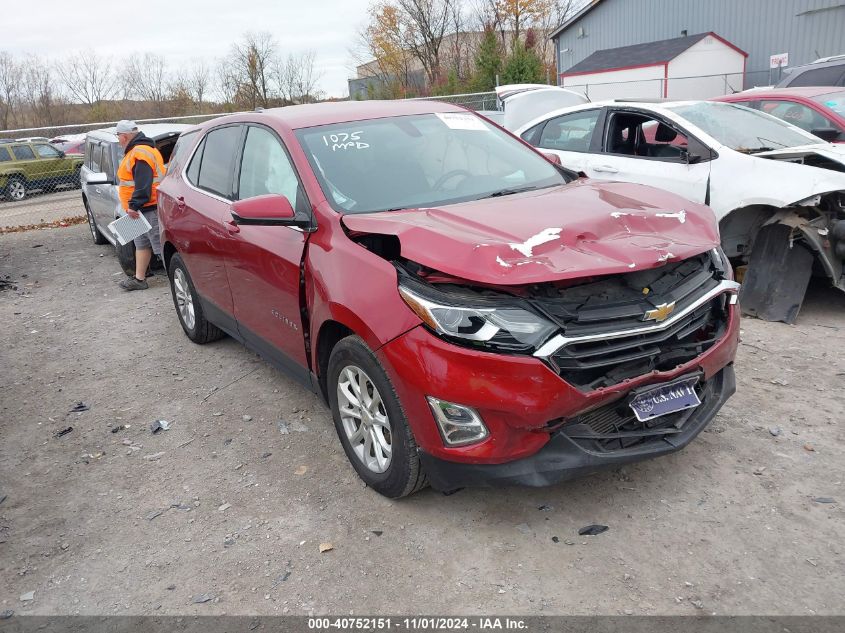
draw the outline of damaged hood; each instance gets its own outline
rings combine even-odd
[[[801,159],[814,154],[845,165],[845,147],[830,143],[821,143],[803,146],[786,148],[756,153],[752,156],[784,160],[794,160]]]
[[[719,245],[719,237],[713,212],[707,207],[654,188],[626,183],[605,183],[583,180],[568,185],[503,197],[432,208],[345,215],[341,221],[352,233],[394,235],[398,237],[403,257],[438,271],[479,283],[499,285],[519,285],[625,272],[656,267],[670,260],[687,258]]]

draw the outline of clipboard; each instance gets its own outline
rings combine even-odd
[[[138,219],[133,219],[127,214],[108,224],[108,228],[116,238],[121,245],[125,245],[150,231],[152,227],[142,213]]]

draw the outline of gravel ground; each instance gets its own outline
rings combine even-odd
[[[845,377],[845,297],[831,290],[813,287],[796,326],[745,320],[737,365],[738,391],[711,426],[684,451],[668,457],[544,489],[465,490],[448,497],[429,490],[400,501],[386,500],[362,485],[343,454],[326,408],[314,397],[230,339],[200,348],[187,340],[178,325],[164,277],[154,277],[149,291],[123,294],[117,286],[121,273],[112,248],[92,246],[86,225],[0,236],[0,280],[7,276],[18,286],[0,291],[4,344],[0,367],[0,607],[21,614],[416,614],[842,614],[845,583],[843,384]],[[578,529],[591,523],[610,526],[599,536],[578,537]],[[148,426],[158,418],[171,422],[171,429],[152,435]],[[70,412],[81,401],[89,410]]]

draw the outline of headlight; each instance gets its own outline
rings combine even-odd
[[[719,246],[711,250],[711,258],[717,271],[719,272],[724,279],[732,280],[734,279],[733,270],[729,260],[722,248]]]
[[[483,305],[471,306],[452,303],[444,293],[436,292],[438,298],[423,296],[423,290],[400,285],[399,292],[405,302],[428,327],[447,338],[466,344],[503,351],[531,353],[546,341],[557,329],[555,324],[530,310],[517,306],[501,306]]]

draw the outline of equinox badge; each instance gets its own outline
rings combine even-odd
[[[656,306],[655,309],[646,311],[643,319],[644,321],[653,320],[658,322],[662,322],[670,316],[674,310],[676,303],[674,301],[670,303],[664,303]]]

